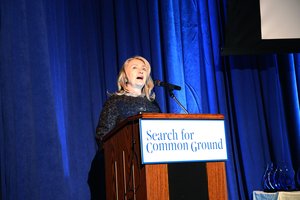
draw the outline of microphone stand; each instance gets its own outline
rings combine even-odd
[[[185,113],[188,114],[190,114],[188,112],[184,107],[179,101],[176,97],[173,92],[173,89],[168,88],[170,89],[168,90],[169,92],[170,97],[175,100],[175,101],[182,109],[182,111],[183,109]]]

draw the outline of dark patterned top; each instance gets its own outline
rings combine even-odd
[[[150,101],[145,97],[136,97],[124,95],[119,95],[113,94],[105,103],[102,110],[96,130],[96,137],[98,145],[100,145],[102,140],[103,136],[111,130],[121,121],[129,117],[137,114],[141,112],[157,112],[157,113],[161,112],[160,108],[156,101]]]

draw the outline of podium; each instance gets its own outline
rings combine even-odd
[[[115,199],[154,200],[191,199],[227,200],[227,190],[225,166],[224,160],[219,161],[176,163],[142,163],[140,135],[140,120],[145,119],[168,120],[172,119],[181,120],[225,120],[222,114],[179,114],[157,113],[142,113],[128,118],[122,122],[104,137],[104,149],[106,182],[106,197],[108,200]],[[194,176],[196,180],[193,182],[192,180]],[[188,194],[179,193],[184,191]],[[188,176],[188,180],[183,179]]]

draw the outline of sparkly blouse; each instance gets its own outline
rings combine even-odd
[[[154,112],[158,113],[161,112],[160,108],[156,101],[150,101],[145,97],[140,96],[136,97],[124,95],[120,95],[112,94],[105,103],[102,110],[96,130],[96,139],[99,146],[103,137],[106,134],[116,126],[120,122],[125,119],[129,117],[137,114],[140,112]]]

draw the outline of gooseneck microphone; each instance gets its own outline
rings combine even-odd
[[[158,86],[166,88],[171,98],[173,98],[176,102],[182,109],[187,115],[188,113],[188,112],[184,107],[179,101],[176,97],[173,92],[173,90],[181,90],[181,87],[170,83],[159,81],[161,80],[155,80],[154,83],[157,87]]]
[[[157,86],[164,87],[170,90],[181,90],[181,87],[170,83],[159,81],[161,80],[155,80],[154,84]]]

